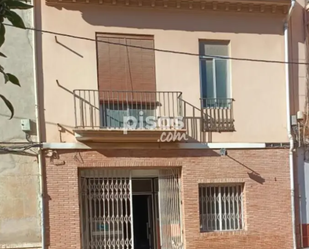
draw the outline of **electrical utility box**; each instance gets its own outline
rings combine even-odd
[[[31,130],[31,123],[30,119],[21,119],[21,127],[22,131],[26,132],[30,132]]]

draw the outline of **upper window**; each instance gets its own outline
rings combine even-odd
[[[98,86],[100,91],[109,90],[113,91],[115,96],[120,91],[156,91],[155,67],[154,36],[140,35],[112,34],[102,33],[96,33],[97,46]]]
[[[243,184],[225,185],[211,185],[201,184],[199,188],[200,230],[202,232],[218,231],[239,230],[244,228],[243,209]]]
[[[229,56],[229,46],[228,42],[210,41],[200,41],[199,44],[200,64],[201,76],[201,89],[202,107],[226,107],[230,104],[229,81],[229,65],[228,61],[225,57]]]
[[[132,116],[138,120],[137,128],[144,128],[146,124],[145,119],[149,116],[154,116],[154,111],[156,108],[156,90],[155,67],[154,36],[144,35],[112,34],[103,33],[96,33],[97,47],[98,84],[100,107],[100,127],[124,128],[124,117]],[[139,119],[143,117],[141,122]]]

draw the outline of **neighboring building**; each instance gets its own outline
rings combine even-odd
[[[294,65],[292,68],[292,76],[294,85],[293,89],[294,101],[294,115],[298,110],[299,113],[305,115],[298,115],[298,120],[297,125],[294,126],[295,134],[298,142],[295,146],[297,153],[295,157],[295,165],[297,165],[297,181],[295,185],[296,195],[296,210],[298,213],[296,217],[300,219],[300,224],[299,229],[301,237],[300,244],[301,248],[309,248],[309,207],[308,203],[309,191],[309,166],[308,162],[309,158],[308,149],[308,109],[309,104],[308,85],[308,65]],[[309,59],[308,54],[309,50],[308,43],[309,39],[308,18],[308,6],[307,2],[299,2],[295,6],[294,14],[291,20],[292,35],[291,39],[293,55],[293,59],[301,63],[308,63]]]
[[[36,2],[37,29],[57,32],[57,36],[43,33],[38,40],[38,52],[43,69],[39,71],[43,92],[40,107],[45,113],[40,117],[43,124],[46,175],[45,220],[46,245],[51,249],[84,248],[133,248],[137,249],[182,248],[295,248],[293,244],[300,239],[298,229],[296,239],[292,223],[288,127],[290,110],[287,111],[285,64],[265,61],[285,61],[284,21],[290,7],[290,1],[234,1],[224,2],[137,0],[76,0],[48,0]],[[188,141],[162,142],[161,134],[168,131],[187,135]],[[171,122],[183,116],[184,126]],[[260,61],[224,59],[226,57],[255,59]],[[293,106],[290,113],[294,114],[299,110]],[[149,121],[154,121],[154,125],[149,127]],[[292,104],[296,97],[292,94]]]
[[[6,40],[1,50],[8,58],[1,60],[1,64],[5,69],[6,72],[16,75],[20,80],[21,88],[10,83],[5,84],[1,81],[1,93],[11,101],[15,109],[15,114],[13,119],[9,120],[11,114],[1,99],[0,104],[0,210],[0,248],[41,248],[40,196],[39,185],[39,169],[37,161],[37,145],[35,109],[35,90],[34,86],[35,82],[34,71],[34,51],[33,32],[28,30],[23,30],[6,26]],[[24,10],[19,13],[23,20],[26,26],[33,26],[33,10]],[[21,122],[25,122],[25,131],[22,130]]]

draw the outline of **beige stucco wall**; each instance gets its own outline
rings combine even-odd
[[[39,185],[39,179],[37,159],[35,154],[36,148],[31,152],[27,150],[25,153],[13,153],[5,152],[1,147],[0,152],[0,248],[40,248],[40,236]],[[9,120],[10,113],[5,105],[0,100],[0,145],[4,147],[13,147],[22,142],[25,146],[29,145],[25,133],[21,130],[20,119],[31,119],[33,125],[30,137],[34,143],[36,141],[35,124],[34,83],[33,56],[33,35],[32,31],[6,27],[6,40],[4,45],[0,50],[9,57],[1,60],[1,64],[7,72],[13,73],[20,79],[21,88],[8,82],[5,86],[1,76],[1,94],[5,95],[12,103],[15,109],[15,115],[13,119]],[[32,10],[20,12],[22,18],[27,26],[32,26]]]
[[[174,10],[154,10],[114,7],[83,5],[74,4],[54,7],[48,6],[42,0],[40,17],[42,21],[42,29],[95,39],[95,32],[104,32],[142,34],[149,34],[154,35],[156,48],[194,53],[198,53],[198,39],[230,40],[230,51],[232,57],[237,57],[268,60],[284,61],[283,16],[247,14],[224,14]],[[231,92],[234,99],[234,112],[236,132],[226,133],[212,133],[212,142],[287,142],[286,127],[285,91],[284,64],[237,61],[231,61]],[[70,130],[74,125],[74,112],[72,91],[78,88],[97,89],[96,47],[94,42],[58,36],[58,41],[76,52],[75,53],[56,43],[54,35],[44,34],[42,38],[42,50],[44,93],[44,103],[46,127],[46,141],[51,142],[66,142],[75,141],[73,135],[66,131],[59,132],[57,122]],[[200,86],[199,62],[198,57],[175,54],[156,52],[156,77],[158,90],[175,90],[182,91],[185,100],[199,107]],[[57,79],[61,86],[56,84]]]
[[[302,63],[306,63],[306,46],[305,44],[306,34],[304,22],[305,18],[304,14],[305,14],[304,8],[305,4],[304,1],[297,1],[291,18],[289,30],[290,34],[290,55],[292,61],[296,61]],[[291,66],[291,97],[293,98],[291,104],[292,112],[305,111],[306,95],[306,76],[307,66],[299,64]]]

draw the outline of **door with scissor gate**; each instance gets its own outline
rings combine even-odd
[[[81,224],[82,228],[82,249],[133,249],[134,242],[133,239],[132,204],[132,180],[130,171],[126,170],[105,170],[100,169],[96,170],[80,171],[80,175],[81,203],[80,201],[82,220]]]
[[[159,205],[160,213],[159,211],[160,221],[160,235],[161,249],[183,249],[182,223],[181,210],[181,199],[180,176],[180,170],[173,169],[173,170],[167,169],[169,170],[160,170],[159,175]]]

